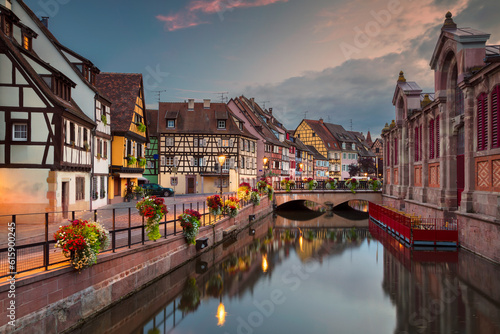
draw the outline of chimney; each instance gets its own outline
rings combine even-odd
[[[41,21],[43,25],[47,28],[48,28],[48,24],[49,18],[50,17],[44,16],[42,18],[41,16]]]
[[[320,117],[319,121],[322,125],[323,123],[323,119],[321,118]]]
[[[269,113],[272,115],[273,108],[269,108]]]
[[[205,99],[203,100],[204,102],[204,109],[210,109],[210,105],[211,101],[210,99]]]
[[[188,110],[192,111],[193,109],[194,111],[194,99],[188,99]]]
[[[253,109],[254,111],[255,107],[254,108],[255,101],[254,100],[256,99],[252,98],[254,97],[250,98],[252,110]]]

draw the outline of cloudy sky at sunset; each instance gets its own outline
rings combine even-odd
[[[370,131],[374,137],[379,135],[384,124],[394,118],[392,99],[399,70],[403,70],[408,81],[415,81],[427,92],[433,91],[433,74],[429,67],[429,62],[446,13],[449,9],[459,27],[471,27],[491,34],[488,44],[500,44],[500,1],[494,0],[220,0],[149,0],[145,1],[117,0],[24,0],[38,16],[50,16],[49,28],[62,43],[89,59],[104,72],[130,72],[143,73],[148,106],[156,107],[157,96],[154,91],[162,91],[161,101],[181,101],[188,98],[220,100],[220,92],[226,92],[229,98],[243,94],[273,108],[275,116],[289,129],[295,129],[307,110],[307,118],[319,119],[343,125],[356,131]]]

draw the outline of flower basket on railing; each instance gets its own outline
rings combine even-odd
[[[233,197],[231,196],[225,201],[224,206],[224,212],[229,216],[232,218],[236,217],[238,213],[239,208],[239,201],[237,197]]]
[[[183,233],[186,239],[189,244],[196,244],[196,238],[199,232],[200,223],[201,215],[197,210],[186,209],[183,214],[179,215],[178,218],[183,229]]]
[[[280,184],[282,188],[283,188],[288,192],[290,192],[292,187],[296,186],[295,185],[295,181],[294,180],[289,178],[284,178],[286,179],[281,180]]]
[[[267,194],[268,187],[267,189],[268,184],[267,180],[264,178],[262,178],[258,181],[257,186],[257,190],[258,190],[260,194]]]
[[[356,179],[352,178],[347,180],[346,179],[345,185],[350,189],[352,193],[356,193],[356,191],[355,191],[359,186],[359,181]]]
[[[62,248],[63,254],[70,259],[70,265],[79,271],[96,263],[99,252],[106,249],[110,245],[109,233],[102,225],[97,222],[90,222],[80,219],[74,221],[67,225],[60,227],[54,235],[56,241],[55,248]]]
[[[312,178],[305,178],[304,181],[304,188],[307,190],[313,190],[317,188],[318,182]]]
[[[325,185],[326,189],[331,190],[335,190],[337,187],[338,183],[337,179],[331,178],[330,178],[326,181]]]
[[[267,187],[267,192],[268,198],[270,201],[273,200],[274,191],[274,187],[273,189],[272,185],[268,184]]]
[[[149,240],[155,241],[161,237],[159,230],[159,223],[163,216],[168,213],[166,206],[163,199],[155,196],[147,197],[135,204],[138,210],[140,215],[147,218],[146,223],[146,229]]]
[[[368,181],[369,189],[373,191],[378,191],[380,190],[382,186],[382,182],[376,178],[373,178]]]
[[[237,192],[237,196],[239,200],[247,201],[250,200],[251,187],[249,183],[243,182],[239,185],[239,187]]]
[[[251,195],[250,196],[250,200],[253,204],[255,206],[260,205],[260,199],[261,199],[259,194],[257,190],[258,189],[252,189]]]
[[[140,167],[144,167],[145,166],[147,162],[146,158],[142,157],[140,158],[139,159],[139,165]]]
[[[206,201],[209,209],[210,214],[217,216],[222,214],[224,205],[223,204],[221,197],[218,195],[211,195],[213,196],[208,196]]]

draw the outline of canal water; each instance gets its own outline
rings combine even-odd
[[[288,210],[275,217],[271,216],[243,231],[237,236],[160,279],[77,329],[73,333],[128,333],[147,334],[170,333],[312,333],[500,333],[500,267],[464,250],[442,251],[413,251],[398,243],[377,226],[369,221],[366,214],[346,209],[341,211],[308,213]]]

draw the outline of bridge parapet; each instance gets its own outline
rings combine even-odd
[[[324,205],[331,205],[336,206],[351,200],[365,200],[374,203],[382,203],[382,193],[379,191],[361,190],[354,193],[349,190],[314,190],[310,191],[306,190],[295,190],[288,192],[276,189],[275,194],[276,205],[279,206],[288,202],[301,200],[310,201]]]

